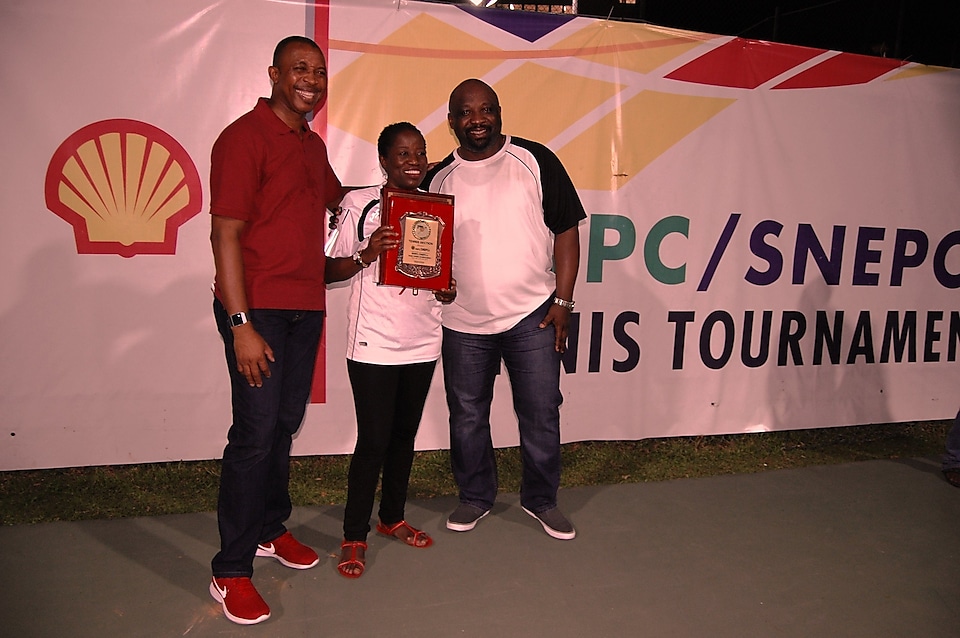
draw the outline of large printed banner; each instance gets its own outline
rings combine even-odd
[[[219,131],[271,91],[267,73],[275,43],[289,34],[309,34],[326,50],[330,73],[329,101],[312,124],[327,139],[333,165],[346,185],[377,184],[376,136],[390,122],[409,120],[425,132],[430,160],[441,160],[456,144],[445,122],[448,93],[463,79],[477,76],[494,87],[501,99],[505,132],[546,143],[563,159],[589,214],[581,229],[582,257],[569,351],[564,359],[562,440],[608,440],[805,428],[952,417],[960,403],[960,115],[960,72],[882,59],[602,20],[389,0],[308,1],[114,0],[38,3],[15,0],[0,10],[4,134],[0,224],[2,367],[0,470],[212,458],[221,454],[230,420],[227,372],[211,311],[208,194],[209,151]],[[354,441],[353,405],[344,365],[345,289],[329,290],[327,331],[314,396],[294,449],[295,454],[349,453]],[[417,443],[422,450],[447,447],[446,411],[438,373]],[[500,378],[494,406],[494,439],[499,447],[518,443],[507,378]]]

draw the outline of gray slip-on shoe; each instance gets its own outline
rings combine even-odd
[[[567,518],[562,514],[558,508],[553,508],[539,513],[535,513],[525,508],[521,508],[528,514],[539,522],[547,534],[554,538],[562,540],[570,540],[576,537],[576,532],[573,526]]]
[[[461,532],[470,531],[475,527],[479,520],[486,516],[490,510],[486,510],[466,503],[461,503],[448,518],[446,522],[446,527],[451,530]]]

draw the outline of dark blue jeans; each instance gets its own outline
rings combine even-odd
[[[223,455],[218,504],[218,521],[222,547],[212,562],[213,576],[221,577],[251,576],[257,544],[275,539],[286,531],[284,524],[292,510],[288,489],[290,450],[293,436],[301,425],[309,398],[317,350],[324,319],[323,311],[251,309],[248,316],[254,327],[272,348],[276,361],[270,364],[271,377],[263,379],[262,388],[251,387],[237,368],[232,331],[226,311],[219,301],[214,300],[214,313],[219,332],[223,338],[231,384],[233,421]]]
[[[348,493],[343,526],[345,541],[365,541],[370,530],[370,522],[378,480],[382,474],[379,519],[387,526],[404,520],[409,478],[413,460],[415,439],[437,361],[399,365],[377,365],[347,360],[347,367],[354,397],[358,433],[356,445],[349,468]]]
[[[954,423],[948,433],[946,444],[946,453],[943,459],[942,470],[953,470],[960,469],[960,411],[955,418]]]
[[[491,436],[490,413],[495,381],[502,360],[508,372],[519,429],[522,465],[521,504],[530,511],[538,513],[555,507],[561,472],[559,413],[562,396],[559,388],[560,354],[555,351],[555,331],[552,325],[542,330],[539,325],[552,302],[551,298],[512,328],[502,333],[489,335],[463,333],[443,328],[442,360],[447,401],[450,414],[451,457],[453,474],[460,490],[460,501],[484,509],[492,508],[497,491],[497,471]]]

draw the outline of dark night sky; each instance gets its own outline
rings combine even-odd
[[[644,20],[659,25],[717,34],[738,36],[869,55],[882,55],[927,64],[960,67],[960,0],[738,0],[730,2],[715,0],[638,0],[636,5],[624,5],[608,0],[579,0],[579,14],[607,16],[613,6],[613,17]]]
[[[579,15],[649,22],[653,24],[720,35],[729,35],[869,55],[876,55],[941,66],[960,67],[960,0],[732,0],[636,0],[636,4],[622,4],[616,0],[578,0]],[[539,4],[572,4],[572,0],[525,0]],[[427,0],[464,3],[468,0]]]

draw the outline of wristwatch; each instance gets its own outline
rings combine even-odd
[[[358,250],[352,257],[355,264],[362,268],[368,268],[372,263],[365,263],[362,258],[361,254],[361,250]]]
[[[231,327],[238,327],[249,322],[245,312],[241,311],[230,316],[229,318]]]
[[[554,297],[553,303],[571,311],[575,308],[575,301],[571,300],[565,300],[558,297]]]

